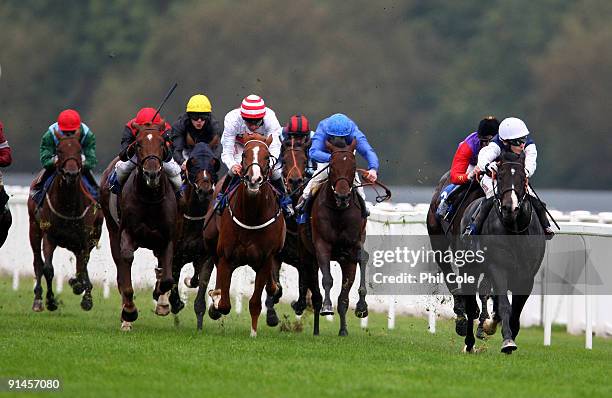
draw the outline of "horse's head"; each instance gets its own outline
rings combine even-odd
[[[326,141],[326,147],[331,153],[331,157],[329,165],[329,179],[334,196],[336,201],[336,205],[341,208],[346,208],[350,205],[350,201],[353,188],[353,182],[355,178],[356,168],[356,160],[354,152],[357,142],[355,138],[348,146],[345,142],[343,137],[334,137],[333,141]]]
[[[68,183],[75,183],[81,172],[82,166],[82,154],[80,141],[81,135],[81,131],[80,129],[70,135],[66,134],[62,135],[57,131],[53,131],[58,140],[58,144],[56,150],[57,161],[56,162],[58,173],[61,175],[62,179]]]
[[[268,180],[270,172],[270,155],[269,146],[272,142],[273,136],[264,137],[258,134],[249,135],[244,144],[244,149],[242,157],[242,169],[243,177],[246,183],[247,191],[252,194],[258,194],[261,184]]]
[[[304,180],[305,171],[307,167],[308,159],[308,152],[311,142],[310,136],[299,136],[291,135],[283,141],[282,146],[281,155],[283,164],[282,173],[285,180],[285,184],[291,191],[295,191],[303,184]]]
[[[203,168],[196,173],[195,176],[187,178],[187,179],[193,187],[194,190],[200,203],[204,202],[208,198],[212,195],[213,191],[213,184],[211,172],[205,168]],[[191,158],[188,161],[189,164],[195,160]],[[187,170],[189,170],[189,166],[188,164]]]
[[[528,182],[525,170],[525,155],[523,151],[519,154],[509,151],[504,151],[498,166],[496,177],[497,181],[497,198],[501,212],[503,221],[509,223],[515,220],[527,193],[527,184]]]
[[[158,124],[148,122],[141,125],[134,123],[132,125],[137,131],[136,139],[134,144],[138,161],[138,166],[140,171],[144,177],[147,186],[151,188],[158,188],[163,166],[163,160],[168,156],[168,149],[165,140],[162,135],[165,130],[165,123],[162,119]]]

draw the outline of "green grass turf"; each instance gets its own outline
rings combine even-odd
[[[0,278],[0,377],[62,378],[62,396],[115,396],[284,397],[336,397],[419,396],[438,397],[492,395],[498,397],[541,396],[545,397],[612,396],[612,341],[596,338],[592,352],[584,349],[584,336],[569,336],[560,328],[554,328],[551,347],[542,346],[543,334],[540,328],[523,329],[517,340],[519,348],[511,357],[499,353],[501,342],[499,334],[485,342],[476,342],[483,352],[473,355],[460,354],[464,342],[454,334],[454,322],[439,320],[436,335],[429,334],[425,320],[411,317],[398,317],[395,330],[387,331],[385,314],[371,314],[367,331],[360,329],[358,319],[350,312],[348,337],[337,337],[338,321],[330,322],[322,319],[321,337],[312,337],[312,315],[305,317],[302,332],[284,332],[265,326],[265,318],[261,316],[258,337],[251,338],[247,301],[241,315],[232,314],[215,323],[206,316],[203,333],[196,332],[191,300],[181,314],[177,326],[171,315],[164,318],[154,315],[150,291],[138,291],[136,299],[141,314],[130,333],[119,331],[120,299],[114,289],[110,299],[103,300],[100,287],[94,290],[94,309],[87,313],[79,308],[80,299],[67,290],[57,297],[63,302],[57,312],[32,313],[31,308],[33,297],[30,282],[23,279],[19,291],[12,291],[10,278]],[[293,322],[289,306],[280,306],[278,315],[286,314]]]

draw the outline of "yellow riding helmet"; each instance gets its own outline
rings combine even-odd
[[[193,95],[189,100],[187,104],[186,112],[205,113],[210,113],[212,110],[212,106],[210,100],[206,96],[201,94]]]

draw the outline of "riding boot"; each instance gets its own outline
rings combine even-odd
[[[542,226],[543,227],[546,240],[550,240],[554,236],[554,232],[551,227],[549,222],[545,208],[546,204],[538,199],[530,195],[527,195],[531,203]]]
[[[43,172],[38,179],[31,189],[30,195],[39,206],[42,201],[42,196],[44,188],[45,182],[51,177],[54,172],[54,168],[50,167],[51,168],[45,168]]]
[[[294,215],[295,211],[294,211],[291,198],[288,194],[282,178],[278,178],[275,180],[271,180],[271,184],[279,193],[279,201],[284,213],[286,217],[290,217]]]
[[[312,197],[309,195],[305,197],[301,196],[295,208],[296,213],[298,214],[297,219],[297,224],[305,224],[309,221],[310,213],[312,206]]]
[[[222,215],[224,209],[227,203],[228,188],[234,185],[234,182],[238,177],[228,173],[224,179],[222,186],[213,204],[213,207],[218,215]]]
[[[483,200],[480,205],[478,212],[476,216],[473,220],[466,228],[464,235],[479,235],[483,224],[487,217],[494,203],[495,198],[491,197]]]
[[[361,217],[365,219],[366,219],[369,217],[370,213],[367,207],[365,200],[362,196],[357,193],[356,192],[357,199],[358,199],[361,212]]]

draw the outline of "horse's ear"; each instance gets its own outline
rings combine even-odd
[[[212,149],[214,149],[219,145],[220,141],[220,137],[219,135],[215,135],[211,140],[209,144],[209,147]]]
[[[357,144],[357,141],[354,137],[353,139],[349,146],[349,149],[352,153],[355,149]]]
[[[330,152],[333,152],[335,148],[335,146],[331,144],[331,142],[327,140],[325,142],[326,149]]]
[[[266,137],[265,141],[264,141],[267,146],[270,146],[272,142],[274,137],[273,136],[271,133],[268,137]]]
[[[54,136],[59,140],[61,140],[62,137],[59,131],[60,130],[54,129],[53,132]]]
[[[306,136],[305,140],[303,141],[303,145],[307,150],[310,147],[311,143],[311,138],[310,136]]]
[[[164,132],[166,123],[164,119],[161,119],[159,123],[158,122],[158,127],[160,131]]]
[[[140,125],[134,121],[131,124],[131,126],[134,130],[139,131],[140,129]]]
[[[78,140],[76,141],[80,141],[82,130],[82,129],[80,126],[76,131],[74,135],[74,137]]]

